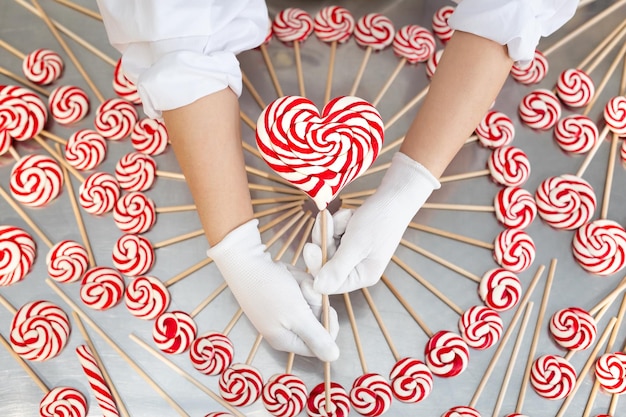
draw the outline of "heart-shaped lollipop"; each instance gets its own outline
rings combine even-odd
[[[321,115],[315,105],[306,98],[298,96],[284,96],[267,105],[257,121],[256,138],[257,145],[264,159],[272,169],[285,179],[309,195],[315,202],[319,210],[323,210],[345,186],[364,172],[375,160],[383,142],[384,128],[380,115],[374,106],[360,98],[349,96],[338,97],[330,101],[324,108]]]

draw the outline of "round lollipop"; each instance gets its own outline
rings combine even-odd
[[[52,158],[42,155],[32,154],[22,158],[13,166],[10,176],[10,189],[11,193],[15,199],[22,204],[31,207],[42,207],[47,205],[59,195],[63,186],[63,176],[60,165]]]
[[[478,350],[488,349],[498,342],[503,332],[503,323],[497,312],[487,307],[481,306],[472,306],[463,313],[459,320],[459,328],[461,336],[468,346]]]
[[[177,354],[182,353],[188,349],[196,337],[197,333],[197,326],[193,318],[186,313],[181,311],[166,312],[158,316],[154,324],[153,331],[153,339],[158,348],[166,353],[173,354]]]
[[[571,307],[559,310],[553,314],[550,323],[550,331],[555,341],[564,348],[574,351],[587,349],[594,341],[596,337],[597,329],[594,318],[586,311],[577,307]]]
[[[118,199],[114,207],[114,221],[116,225],[122,232],[130,234],[140,234],[146,232],[152,228],[156,220],[156,213],[154,204],[150,198],[139,192],[131,192]]]
[[[160,155],[166,150],[169,140],[168,132],[164,124],[154,119],[145,118],[138,121],[133,128],[131,135],[131,143],[135,150],[142,153],[153,156]]]
[[[274,416],[281,417],[295,417],[303,410],[308,398],[308,393],[305,383],[297,376],[290,374],[275,374],[265,383],[262,393],[262,398],[265,409]]]
[[[536,254],[536,250],[534,242],[530,236],[522,230],[516,229],[506,229],[498,234],[494,242],[494,246],[493,257],[496,262],[505,269],[515,273],[520,273],[529,268],[532,264]]]
[[[416,359],[407,357],[399,360],[391,370],[389,378],[391,382],[392,393],[398,401],[409,403],[416,403],[421,401],[428,397],[432,391],[433,385],[433,376],[428,366],[421,361]]]
[[[617,96],[610,99],[605,106],[604,111],[604,119],[610,130],[620,136],[626,136],[626,96]]]
[[[489,111],[475,129],[475,133],[481,145],[490,148],[497,148],[505,146],[511,143],[515,135],[515,129],[512,120],[506,114],[496,111]]]
[[[548,71],[549,67],[547,59],[544,54],[537,50],[535,50],[534,57],[530,63],[524,65],[514,64],[511,69],[511,76],[517,81],[523,84],[528,85],[538,83],[544,79]]]
[[[156,176],[156,162],[151,156],[138,152],[132,152],[123,156],[116,165],[115,170],[115,175],[119,183],[121,188],[127,191],[145,191],[152,187]]]
[[[141,99],[138,93],[136,85],[125,76],[121,67],[121,59],[119,59],[116,64],[114,70],[114,74],[112,83],[114,92],[122,99],[134,104],[141,104]]]
[[[132,280],[126,289],[124,298],[126,306],[130,313],[136,317],[146,320],[151,320],[156,318],[163,314],[169,305],[171,297],[169,292],[164,284],[156,278],[148,276],[138,276]]]
[[[443,49],[439,49],[433,54],[429,57],[426,63],[426,73],[429,78],[432,78],[441,59],[441,57],[443,53]]]
[[[537,210],[542,219],[548,224],[556,229],[571,230],[577,229],[585,224],[590,220],[594,213],[596,208],[596,196],[590,184],[578,176],[565,174],[560,176],[548,178],[541,183],[536,192],[535,197],[537,204]]]
[[[360,414],[365,416],[372,417],[380,416],[388,411],[391,405],[392,399],[392,390],[390,385],[385,378],[378,374],[372,373],[368,373],[358,377],[354,382],[349,394],[352,408]]]
[[[16,141],[24,141],[32,138],[40,133],[43,129],[47,121],[48,113],[45,105],[38,95],[28,89],[16,86],[0,86],[0,113],[3,125],[8,122],[5,127],[9,136]]]
[[[574,114],[562,118],[558,121],[554,131],[554,137],[560,148],[569,153],[574,154],[582,154],[591,150],[598,140],[599,133],[595,123],[586,116]]]
[[[434,14],[432,20],[432,28],[434,33],[441,42],[445,44],[446,42],[450,40],[454,32],[454,30],[449,27],[448,22],[450,15],[454,12],[455,8],[451,6],[443,6],[438,9]]]
[[[23,59],[22,68],[24,74],[27,79],[35,84],[44,85],[50,84],[55,81],[61,76],[64,67],[64,63],[60,55],[54,51],[41,48],[43,49],[37,49],[27,54]]]
[[[85,273],[81,282],[80,296],[84,303],[89,307],[96,310],[106,310],[118,304],[121,300],[124,294],[125,287],[123,278],[116,270],[106,267],[95,267],[90,269]]]
[[[415,64],[420,62],[424,62],[435,52],[436,48],[434,37],[427,29],[417,25],[407,25],[398,30],[394,38],[392,45],[394,53],[411,64]]]
[[[84,274],[87,270],[89,265],[88,254],[85,248],[76,242],[71,240],[64,240],[57,243],[47,254],[46,260],[48,275],[57,282],[64,283],[70,283],[75,282],[82,278]]]
[[[621,270],[625,266],[626,238],[626,232],[623,227],[613,220],[609,220],[599,219],[586,224],[579,228],[576,232],[573,239],[573,251],[574,257],[582,268],[591,273],[602,276],[611,275]]]
[[[189,353],[192,364],[196,370],[206,375],[219,375],[232,364],[234,355],[234,345],[226,335],[218,332],[210,332],[195,339],[192,344]],[[271,392],[268,392],[269,398],[277,392],[281,392],[282,388],[279,386],[271,388],[266,388]],[[288,378],[277,378],[276,384],[280,384],[288,382]]]
[[[64,125],[71,125],[80,121],[86,116],[89,111],[89,99],[86,93],[78,87],[74,86],[61,86],[54,89],[50,94],[48,101],[49,110],[54,120],[58,123]]]
[[[355,41],[361,46],[367,48],[378,51],[383,49],[392,44],[395,33],[395,29],[391,20],[383,15],[376,13],[371,13],[363,16],[357,20],[354,32]]]
[[[7,286],[20,281],[28,274],[34,263],[37,251],[35,241],[27,232],[20,228],[12,226],[0,225],[0,286]]]
[[[328,6],[321,8],[315,16],[313,29],[315,34],[321,41],[330,43],[334,42],[343,43],[347,41],[353,33],[355,26],[355,22],[350,12],[345,8],[337,6]]]
[[[325,387],[323,383],[318,384],[310,393],[308,398],[306,412],[309,417],[345,417],[349,415],[351,408],[348,394],[342,386],[335,382],[331,382],[330,395],[331,403],[329,407],[326,403]],[[328,412],[325,410],[331,410]]]
[[[530,377],[531,386],[538,394],[544,398],[552,400],[557,400],[565,398],[572,390],[576,382],[576,371],[568,361],[560,356],[550,355],[544,355],[535,360],[532,366]]]
[[[460,336],[448,331],[439,331],[430,338],[425,348],[425,353],[426,363],[434,375],[442,377],[453,377],[458,375],[466,369],[469,361],[469,349],[467,344]]]
[[[101,215],[112,210],[120,197],[120,189],[119,184],[115,178],[110,174],[102,172],[97,172],[92,174],[83,182],[79,188],[79,203],[84,210],[93,215]]]
[[[493,150],[487,162],[491,177],[496,183],[511,187],[520,187],[526,182],[530,175],[530,162],[525,152],[518,148],[510,146],[504,146]]]
[[[255,368],[249,365],[240,363],[237,363],[232,365],[221,374],[219,382],[219,390],[222,398],[230,404],[239,407],[247,406],[253,404],[261,395],[263,388],[263,381],[261,373]]]
[[[536,216],[537,210],[536,204],[532,195],[524,189],[517,187],[506,187],[498,192],[494,200],[495,213],[498,221],[508,228],[524,229],[530,225]]]
[[[95,127],[98,132],[106,139],[114,141],[120,140],[129,136],[138,120],[138,114],[132,103],[122,99],[116,98],[112,98],[100,104],[96,111]]]
[[[82,129],[73,133],[69,138],[65,147],[65,157],[68,163],[75,168],[81,170],[92,170],[99,166],[105,158],[107,150],[107,145],[105,139],[94,130],[86,129]]]
[[[537,130],[548,130],[555,126],[561,115],[561,106],[556,96],[551,91],[544,89],[538,89],[524,96],[518,108],[519,115],[522,121],[528,126]]]
[[[557,95],[565,105],[572,107],[583,107],[589,104],[595,93],[595,89],[593,81],[587,73],[579,69],[567,69],[561,73],[558,79],[556,89]]]
[[[83,417],[87,415],[88,406],[85,397],[76,389],[69,387],[55,387],[46,394],[40,403],[39,412],[41,417]]]
[[[519,279],[514,273],[503,268],[496,268],[488,271],[484,274],[479,285],[479,294],[486,306],[495,311],[506,311],[516,306],[519,300],[522,290],[521,284]]]
[[[149,240],[139,235],[125,234],[118,239],[112,253],[113,265],[124,275],[133,277],[143,275],[150,270],[154,262],[154,251]]]
[[[313,20],[309,14],[303,10],[296,8],[286,8],[277,14],[272,24],[272,32],[277,38],[283,42],[301,42],[307,39],[313,31],[314,24]]]
[[[626,391],[626,353],[620,352],[616,352],[612,353],[607,353],[598,358],[595,364],[595,375],[597,380],[604,391],[611,394],[624,394]]]

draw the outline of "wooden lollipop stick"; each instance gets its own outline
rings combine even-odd
[[[254,175],[258,177],[270,180],[279,183],[289,186],[293,188],[293,185],[286,180],[282,178],[275,175],[270,174],[266,172],[253,167],[246,166],[245,169],[247,173]]]
[[[260,44],[259,49],[261,52],[272,82],[277,94],[277,97],[284,97],[283,91],[278,80],[273,64],[265,44]]]
[[[450,232],[439,229],[429,226],[411,222],[408,227],[418,230],[436,235],[458,241],[464,243],[479,247],[490,250],[494,249],[494,243],[485,242]]]
[[[216,393],[200,382],[190,374],[171,361],[162,354],[132,333],[129,336],[131,340],[135,342],[153,356],[161,361],[180,376],[191,383],[216,402],[225,408],[231,413],[236,416],[245,417],[245,415],[240,412],[234,407],[224,400]]]
[[[67,144],[67,140],[63,139],[63,138],[48,131],[44,130],[40,131],[40,135],[44,137],[62,145],[66,145]]]
[[[82,46],[90,52],[95,55],[102,60],[112,66],[116,66],[116,61],[85,40],[74,32],[65,27],[55,20],[51,20],[54,26],[62,33]],[[41,17],[42,15],[36,8],[29,4],[24,0],[14,0],[19,4],[26,9],[37,16]]]
[[[311,212],[307,211],[303,217],[302,215],[298,222],[293,229],[291,233],[287,238],[285,242],[274,258],[278,262],[286,252],[291,244],[295,239],[296,237],[309,221],[309,224],[312,219],[314,221],[311,216]],[[297,258],[294,260],[292,260],[292,267],[297,262]]]
[[[176,283],[197,271],[205,266],[209,265],[209,264],[214,261],[210,258],[205,258],[183,271],[177,275],[164,282],[165,287],[168,287]]]
[[[626,4],[626,0],[618,0],[609,7],[604,10],[603,11],[568,33],[568,34],[548,48],[543,48],[543,53],[546,57],[550,55],[561,47],[568,43],[606,17],[611,15],[619,8]]]
[[[22,219],[38,236],[50,249],[55,245],[52,242],[35,223],[26,213],[19,204],[15,202],[11,196],[0,186],[0,194],[5,200],[15,211]]]
[[[35,136],[33,139],[49,153],[59,164],[63,166],[77,179],[82,183],[84,182],[84,178],[74,167],[70,165],[62,155],[58,153],[39,136]]]
[[[297,207],[300,207],[304,205],[304,200],[299,200],[301,201],[296,201],[276,206],[262,211],[258,211],[254,213],[253,218],[261,218],[268,215],[275,214],[282,211]]]
[[[378,155],[379,157],[383,154],[399,146],[404,142],[405,136],[403,135],[397,139],[387,144],[380,150]]]
[[[96,349],[79,315],[74,311],[72,311],[73,318],[79,329],[79,330],[91,352],[98,366],[107,385],[111,392],[118,410],[123,417],[129,417],[129,414],[119,394]]]
[[[532,339],[524,374],[522,378],[521,386],[516,407],[516,413],[521,413],[526,393],[526,389],[530,379],[530,375],[535,353],[543,325],[543,321],[548,303],[556,266],[556,258],[551,263],[547,279],[545,285],[542,299],[535,326],[535,330]]]
[[[296,67],[300,96],[306,97],[305,87],[302,66],[300,48],[300,43],[297,39],[293,43]]]
[[[497,417],[499,414],[510,380],[520,348],[532,310],[533,306],[533,302],[531,300],[526,306],[515,343],[511,354],[505,375],[502,382],[492,416]]]
[[[594,348],[583,368],[578,374],[575,384],[570,394],[566,397],[559,410],[559,411],[555,417],[562,417],[570,404],[592,365],[595,363],[598,354],[602,346],[609,336],[614,326],[617,319],[612,317]]]
[[[252,130],[255,131],[256,129],[256,123],[245,113],[241,110],[240,111],[240,117],[243,122]],[[255,152],[257,151],[255,148]]]
[[[45,96],[49,96],[49,92],[43,88],[16,74],[0,66],[0,74],[1,74],[21,84],[26,86],[31,89],[36,91]]]
[[[60,35],[58,30],[42,8],[37,0],[30,0],[36,9],[40,12],[40,16],[44,21],[53,35],[57,40],[84,79],[101,103],[105,101],[104,97],[93,82],[78,59],[77,58],[67,44]]]
[[[463,315],[463,310],[449,299],[449,298],[431,284],[415,271],[411,268],[403,261],[395,255],[391,258],[395,263],[403,269],[411,276],[421,284],[425,287],[445,304],[459,315]]]
[[[9,44],[5,41],[1,39],[0,40],[0,47],[1,47],[16,56],[18,59],[23,60],[26,56],[26,54]]]
[[[608,126],[605,126],[599,136],[598,140],[591,150],[587,154],[577,173],[575,175],[578,177],[582,178],[587,168],[600,147],[603,143],[606,137],[609,132]]]
[[[265,103],[258,92],[244,72],[241,70],[242,77],[242,81],[254,99],[261,109],[261,110],[265,109],[266,105]]]
[[[200,303],[195,309],[191,311],[190,316],[191,318],[195,318],[199,313],[228,287],[227,283],[225,281],[219,286]]]
[[[23,358],[20,357],[13,349],[8,342],[4,337],[5,336],[0,335],[0,341],[10,355],[23,369],[43,392],[46,395],[50,390],[40,377],[36,374]]]
[[[372,52],[372,48],[368,46],[365,50],[365,53],[356,75],[354,81],[354,82],[348,95],[350,96],[354,96],[359,86],[366,67]]]
[[[10,155],[14,158],[16,162],[20,160],[21,158],[16,149],[12,146],[10,146],[8,151]]]
[[[436,255],[420,247],[409,241],[402,239],[400,243],[404,246],[418,253],[463,276],[479,284],[482,278]]]
[[[593,97],[587,105],[582,113],[583,116],[588,116],[591,110],[594,106],[597,101],[600,97],[602,92],[612,77],[620,62],[626,53],[626,42],[619,51],[607,70],[601,81],[597,85]],[[620,88],[621,94],[623,94],[623,88]]]
[[[372,106],[377,106],[380,101],[395,79],[396,79],[400,72],[404,67],[407,62],[406,58],[401,58],[395,69],[385,83],[377,95],[372,102]]]
[[[428,92],[429,86],[427,86],[410,101],[400,110],[388,120],[385,124],[385,129],[387,130],[414,106],[424,98]]]
[[[326,208],[320,212],[321,226],[321,240],[322,266],[326,263],[328,259],[327,236],[327,224],[328,220],[327,218],[330,214]],[[325,399],[325,408],[327,413],[331,414],[331,369],[330,362],[326,361],[324,364],[324,377]],[[329,319],[329,311],[330,307],[329,302],[329,298],[327,294],[322,294],[322,324],[328,332],[330,328]]]
[[[365,197],[373,195],[375,193],[376,189],[369,189],[371,190],[366,190],[353,192],[349,193],[342,193],[339,197],[344,201],[348,200],[346,201],[354,200],[360,197]]]
[[[7,310],[11,315],[15,316],[17,313],[17,309],[5,298],[1,295],[0,296],[0,304],[2,304]]]
[[[286,219],[296,215],[299,213],[303,213],[302,209],[298,206],[297,206],[277,217],[269,222],[259,227],[260,234],[272,228]]]
[[[131,359],[129,355],[114,342],[89,316],[85,314],[71,298],[65,294],[55,282],[48,278],[46,282],[61,299],[74,311],[97,333],[113,348],[120,357],[125,360],[128,365],[140,376],[175,410],[182,416],[190,416],[174,400]]]
[[[332,88],[333,75],[334,69],[336,52],[337,48],[337,41],[332,41],[330,45],[330,52],[329,63],[327,73],[327,78],[324,93],[324,104],[327,104],[330,100]]]
[[[478,136],[476,135],[472,135],[463,143],[465,144],[472,143],[478,141]]]
[[[544,271],[545,266],[541,265],[538,269],[523,297],[510,323],[508,328],[503,335],[497,348],[493,355],[491,360],[479,384],[469,405],[471,407],[475,406],[488,380],[488,379],[496,365],[503,350],[506,345],[511,334],[532,294],[535,287]]]
[[[168,246],[187,240],[204,235],[204,229],[201,229],[181,235],[168,239],[152,244],[153,249],[156,249]]]
[[[626,28],[626,24],[623,23],[619,25],[601,42],[597,46],[577,67],[582,70],[585,70],[588,74],[592,73],[613,48],[620,42],[621,38],[625,35],[624,28]]]
[[[180,173],[170,172],[166,171],[158,170],[156,172],[157,177],[179,180],[185,180],[184,174]]]
[[[433,336],[433,332],[431,330],[420,317],[396,288],[385,275],[381,275],[381,280],[387,287],[401,304],[405,309],[410,316],[415,320],[418,325],[426,335],[429,339]]]
[[[189,205],[182,205],[166,207],[156,207],[155,211],[157,214],[172,213],[188,211],[196,211],[196,207],[194,203]]]
[[[457,211],[480,212],[486,212],[491,213],[495,212],[495,208],[493,206],[473,205],[462,204],[442,203],[424,203],[421,208],[423,209],[446,210]],[[363,204],[365,200],[359,199],[354,199],[342,197],[342,203],[348,205],[354,205],[358,206]]]
[[[593,317],[604,307],[608,304],[613,302],[613,301],[620,293],[626,289],[626,278],[625,276],[615,289],[608,294],[593,307],[588,311]]]
[[[386,326],[383,321],[381,316],[374,302],[368,289],[363,287],[361,290],[380,329],[382,333],[384,338],[390,349],[395,360],[398,361],[402,358],[401,357],[394,344],[392,340],[389,332]]]
[[[365,358],[361,341],[356,321],[349,293],[344,293],[343,296],[345,306],[349,321],[353,334],[353,336],[363,374],[368,374],[368,367]]]
[[[295,195],[287,197],[277,197],[269,198],[251,199],[252,205],[260,205],[299,201],[305,200],[307,196],[302,194],[300,195]],[[190,204],[186,205],[181,205],[165,207],[156,207],[155,212],[159,214],[168,213],[172,213],[190,211],[195,211],[196,209],[195,204]]]
[[[444,183],[462,180],[476,178],[484,176],[490,175],[490,170],[486,169],[471,172],[452,175],[444,176],[439,179],[439,183]]]
[[[102,21],[102,17],[99,13],[89,9],[85,7],[75,3],[68,0],[54,0],[57,2],[65,6],[83,14],[87,16],[97,20]]]
[[[619,143],[619,138],[617,134],[613,133],[610,150],[609,157],[607,165],[607,172],[606,177],[603,197],[600,216],[601,219],[606,219],[608,214],[608,209],[611,193],[612,183],[617,152],[617,148]]]
[[[298,196],[304,195],[302,191],[295,188],[291,188],[271,186],[261,184],[257,184],[249,183],[248,188],[255,191],[263,191],[279,193],[285,194],[296,195],[300,195]]]

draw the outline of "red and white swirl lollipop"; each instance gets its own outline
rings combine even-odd
[[[521,283],[516,274],[503,268],[497,268],[487,271],[483,276],[478,288],[479,295],[487,307],[496,311],[506,311],[511,309],[516,306],[519,301],[522,290]]]
[[[620,136],[626,136],[626,96],[617,96],[610,99],[605,106],[603,113],[606,124],[612,132]]]
[[[40,403],[39,410],[39,415],[42,417],[86,417],[88,406],[85,397],[76,389],[69,387],[55,387],[46,394]]]
[[[489,111],[474,130],[480,144],[488,148],[499,148],[510,144],[515,136],[515,128],[513,122],[509,116],[501,112],[495,111]]]
[[[52,50],[40,48],[33,51],[25,55],[22,64],[22,69],[25,76],[29,81],[39,85],[47,85],[52,83],[60,77],[64,68],[64,64],[63,60],[59,54]]]
[[[415,64],[421,62],[426,62],[428,59],[436,50],[435,40],[430,31],[418,25],[406,25],[397,31],[393,40],[392,47],[395,54],[411,64]]]
[[[597,331],[597,327],[594,319],[586,310],[576,307],[569,307],[555,312],[552,317],[549,325],[550,331],[555,341],[564,348],[574,351],[587,349],[592,344],[596,337]]]
[[[451,15],[455,10],[455,8],[451,6],[443,6],[438,9],[434,14],[432,20],[432,28],[434,33],[441,42],[445,44],[446,42],[450,40],[454,32],[448,24],[448,20]]]
[[[510,146],[504,146],[493,150],[487,162],[491,177],[496,183],[511,187],[520,187],[528,180],[531,171],[530,162],[525,152],[518,148]]]
[[[569,362],[562,357],[554,355],[544,355],[534,361],[531,370],[530,379],[531,385],[538,395],[546,399],[555,400],[563,399],[571,393],[576,383],[577,375],[575,370]]]
[[[439,49],[433,54],[429,57],[426,63],[426,73],[429,78],[432,78],[441,59],[441,57],[443,53],[443,49]]]
[[[105,101],[97,107],[95,122],[94,120],[96,130],[106,139],[114,141],[120,140],[130,135],[134,127],[138,120],[138,114],[133,104],[125,100],[117,98],[113,98]]]
[[[389,410],[393,398],[391,386],[387,380],[378,374],[372,373],[368,373],[358,377],[355,380],[349,394],[352,408],[360,414],[365,416],[372,417],[380,416]]]
[[[534,242],[530,236],[522,230],[516,229],[506,229],[499,233],[494,241],[494,247],[493,256],[495,261],[503,268],[515,273],[520,273],[531,267],[536,255],[536,248]]]
[[[465,406],[455,406],[445,412],[441,417],[481,417],[481,414],[475,409],[471,407]]]
[[[124,294],[124,279],[116,270],[108,267],[93,267],[85,273],[81,282],[80,296],[85,305],[95,310],[107,310],[118,304],[121,300]]]
[[[574,257],[581,267],[590,273],[602,276],[606,276],[611,275],[623,269],[626,264],[625,253],[626,255],[626,232],[623,227],[616,222],[612,220],[599,219],[584,225],[577,230],[573,239],[573,251]]]
[[[0,225],[0,286],[7,286],[20,281],[28,274],[34,263],[37,252],[35,241],[27,232],[20,228],[14,226]]]
[[[281,417],[294,417],[301,413],[307,401],[308,395],[308,391],[304,382],[297,375],[283,373],[273,375],[265,384],[262,391],[262,399],[265,409],[274,416]]]
[[[117,202],[121,193],[119,185],[117,181],[113,175],[103,172],[97,172],[90,175],[79,187],[79,203],[84,210],[93,215],[101,215],[112,210]]]
[[[49,277],[58,283],[70,283],[75,282],[81,279],[89,266],[88,254],[85,248],[77,242],[70,240],[62,240],[53,246],[48,253],[46,258],[47,270]]]
[[[331,382],[329,391],[331,404],[327,406],[326,401],[325,383],[321,383],[314,387],[309,394],[306,410],[308,417],[347,417],[349,414],[351,409],[349,396],[343,387],[338,382]]]
[[[28,89],[16,86],[0,86],[0,125],[13,140],[20,141],[24,141],[32,138],[40,133],[43,129],[47,121],[48,113],[45,105],[38,95]]]
[[[181,311],[166,312],[158,316],[154,323],[153,330],[153,339],[158,348],[166,353],[173,354],[177,354],[185,352],[189,348],[196,337],[197,333],[197,326],[193,318],[186,313]]]
[[[154,251],[152,245],[148,239],[139,235],[125,234],[118,239],[113,249],[112,258],[114,266],[124,275],[134,277],[143,275],[150,270],[154,262]]]
[[[315,16],[313,29],[315,34],[321,41],[330,43],[331,42],[343,43],[347,41],[353,33],[355,26],[355,21],[352,15],[346,8],[338,6],[326,6],[319,10]]]
[[[494,200],[495,214],[498,221],[508,228],[523,229],[529,226],[533,221],[537,213],[537,209],[535,201],[531,193],[526,190],[519,187],[506,187],[498,192]]]
[[[223,399],[233,406],[244,407],[253,404],[261,395],[263,388],[263,379],[261,373],[255,368],[249,365],[241,363],[236,363],[227,368],[221,375],[219,381],[219,390]]]
[[[63,125],[71,125],[80,121],[88,114],[90,106],[89,99],[86,93],[78,87],[74,86],[59,86],[52,91],[48,99],[48,104],[51,115],[56,122]]]
[[[393,23],[388,17],[378,13],[371,13],[363,16],[357,20],[354,32],[355,41],[362,47],[371,48],[372,50],[379,51],[389,46],[393,41],[395,30]]]
[[[120,415],[111,390],[95,358],[94,354],[88,345],[79,345],[76,349],[77,356],[98,404],[104,417],[119,417]]]
[[[171,296],[165,285],[159,279],[149,276],[138,276],[132,280],[126,289],[124,297],[126,306],[128,310],[133,316],[146,320],[151,320],[156,318],[163,314],[170,304]]]
[[[65,158],[70,165],[79,170],[92,170],[96,168],[101,164],[105,157],[107,152],[107,145],[105,139],[94,130],[86,129],[82,129],[73,133],[69,138],[65,147]]]
[[[462,337],[469,347],[480,350],[484,350],[489,348],[499,341],[503,331],[503,323],[497,312],[485,306],[472,306],[461,315],[459,322],[459,329]]]
[[[573,230],[582,226],[590,220],[594,213],[596,208],[596,197],[593,189],[589,183],[580,177],[568,174],[564,174],[557,177],[549,177],[540,184],[535,195],[538,213],[547,224],[557,229],[564,230]]]
[[[60,165],[52,158],[47,156],[35,154],[31,154],[20,159],[13,167],[10,176],[10,190],[13,197],[22,204],[29,207],[42,207],[47,205],[59,195],[63,186],[63,175]]]
[[[145,191],[152,187],[156,176],[156,162],[151,156],[138,152],[132,152],[123,156],[118,162],[115,167],[115,175],[122,189],[128,191]]]
[[[407,357],[399,360],[392,369],[389,376],[391,383],[392,392],[396,399],[402,402],[409,403],[417,403],[429,396],[433,388],[433,376],[431,371],[428,366],[418,359]]]
[[[68,317],[62,309],[49,301],[40,300],[27,303],[19,308],[11,322],[10,329],[10,342],[14,351],[24,359],[32,361],[44,361],[58,356],[67,343],[70,332],[70,323]]]
[[[207,414],[203,417],[234,417],[232,414],[224,412],[212,412]]]
[[[526,85],[535,84],[541,82],[545,77],[549,69],[549,65],[546,56],[538,50],[535,50],[533,61],[525,65],[513,64],[510,74],[516,81]]]
[[[301,42],[307,39],[313,31],[314,23],[313,19],[308,13],[301,9],[297,8],[286,8],[278,13],[272,23],[272,30],[274,34],[280,41],[288,43],[296,41]]]
[[[192,344],[189,353],[192,364],[196,370],[206,375],[219,375],[232,364],[234,356],[234,346],[230,339],[224,334],[216,332],[210,332],[195,339]]]
[[[556,91],[563,104],[572,107],[583,107],[589,104],[595,93],[595,87],[592,79],[587,73],[579,69],[567,69],[562,72],[557,80]]]
[[[546,89],[538,89],[523,97],[518,109],[519,116],[524,123],[533,129],[540,130],[548,130],[555,126],[561,115],[561,105],[554,93]]]
[[[573,154],[582,154],[591,150],[598,140],[599,133],[596,125],[591,119],[586,116],[574,114],[562,118],[558,121],[554,131],[554,138],[560,148],[566,152]]]
[[[121,197],[116,203],[114,209],[114,221],[116,225],[122,232],[130,234],[139,234],[144,233],[151,229],[156,220],[156,213],[153,201],[148,197],[142,193],[138,192],[131,192]]]
[[[112,84],[114,91],[118,97],[134,104],[141,104],[141,99],[138,93],[136,85],[126,77],[121,67],[121,59],[119,59],[116,64],[114,70],[114,74]]]
[[[142,153],[153,156],[160,155],[166,150],[169,140],[168,132],[164,124],[155,119],[143,118],[136,123],[131,133],[131,142],[134,149]]]
[[[2,118],[4,115],[0,107],[0,156],[6,154],[10,149],[12,145],[12,137],[8,133],[5,124],[12,123]]]
[[[469,348],[465,341],[458,335],[452,332],[443,330],[434,334],[429,340],[425,348],[425,354],[426,364],[434,375],[447,378],[456,376],[463,372],[467,367],[469,360]]]
[[[598,358],[595,364],[595,376],[601,387],[607,393],[620,395],[626,393],[626,353],[622,352],[615,352],[613,353],[607,353]]]
[[[321,210],[350,182],[366,170],[375,159],[382,144],[384,128],[379,114],[373,106],[359,98],[347,96],[333,99],[324,108],[321,116],[314,104],[306,98],[294,96],[286,96],[273,101],[261,114],[257,123],[256,142],[263,158],[278,174],[309,195]]]

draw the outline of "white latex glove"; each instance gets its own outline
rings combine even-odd
[[[365,201],[362,206],[356,209],[349,220],[336,252],[315,276],[314,285],[315,290],[327,294],[335,294],[348,292],[375,284],[379,279],[396,249],[408,225],[419,209],[429,197],[433,190],[440,187],[439,182],[426,168],[403,153],[398,152],[392,157],[392,162],[376,192]]]
[[[263,244],[257,226],[258,220],[254,219],[231,231],[222,241],[208,250],[207,254],[216,264],[247,317],[273,348],[306,356],[315,356],[324,361],[335,361],[339,355],[339,349],[334,340],[338,330],[336,314],[331,314],[331,322],[330,333],[326,331],[303,295],[296,278],[285,264],[273,260]],[[297,278],[302,281],[306,280],[306,274],[299,272]],[[318,307],[313,299],[318,316],[321,308],[321,297]]]

